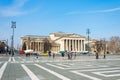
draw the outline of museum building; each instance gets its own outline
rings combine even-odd
[[[42,36],[30,35],[22,36],[21,39],[21,47],[19,48],[23,49],[23,46],[25,46],[27,51],[28,50],[30,49],[35,51],[33,52],[42,52],[44,49],[44,40],[47,39],[48,39],[51,44],[51,51],[53,51],[57,53],[57,52],[65,50],[70,51],[78,51],[78,52],[82,51],[86,51],[85,46],[86,42],[86,38],[85,37],[78,34],[72,33],[73,34],[69,33],[59,32],[53,32],[55,33],[50,33],[50,35],[48,36]]]

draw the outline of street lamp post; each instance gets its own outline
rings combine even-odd
[[[104,57],[103,57],[105,60],[106,56],[106,43],[105,39],[103,40],[103,44],[104,50],[103,48],[104,52]]]
[[[11,28],[13,29],[12,38],[11,46],[12,50],[11,49],[12,55],[13,57],[14,55],[14,30],[16,27],[16,22],[12,21],[11,24],[12,22]]]
[[[89,54],[90,48],[89,42],[90,38],[89,36],[90,32],[90,29],[87,29],[86,35],[87,33],[88,35],[88,47],[87,48]]]

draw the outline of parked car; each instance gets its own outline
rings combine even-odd
[[[92,52],[84,51],[83,52],[79,52],[79,54],[85,54],[83,55],[88,54],[92,54]]]
[[[34,56],[38,56],[39,54],[35,52],[33,52],[32,55]]]

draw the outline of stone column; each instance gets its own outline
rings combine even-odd
[[[62,41],[62,50],[65,50],[64,42],[64,38]],[[57,46],[55,50],[56,52],[57,50]]]
[[[33,42],[33,50],[35,50],[35,42]]]
[[[35,43],[35,52],[36,50],[36,41]]]
[[[76,47],[75,43],[75,39],[74,42],[74,52],[75,50],[75,45]]]
[[[81,40],[79,40],[80,45],[79,43],[80,49],[81,52]]]
[[[69,40],[67,40],[67,50],[69,50]]]
[[[70,41],[70,50],[73,51],[72,42],[72,38]]]
[[[80,41],[78,39],[78,51],[80,51]]]
[[[40,41],[40,51],[44,51],[42,49],[42,43]]]
[[[38,44],[38,50],[36,51],[39,51],[39,41]]]
[[[40,52],[41,50],[41,41],[39,44]]]
[[[66,44],[65,47],[66,45],[66,50],[68,50],[68,40],[66,38]]]
[[[81,51],[83,51],[82,39],[81,41],[80,39],[81,45]]]
[[[70,50],[70,42],[69,44],[70,40],[68,40],[68,50]]]
[[[41,45],[40,47],[40,41],[39,44],[39,51],[41,51],[40,49]]]
[[[73,51],[75,51],[75,40],[73,40]]]
[[[78,49],[78,40],[76,40],[76,52]]]
[[[36,52],[37,50],[37,41],[35,45],[36,45]]]
[[[78,45],[79,41],[78,39],[77,42],[77,50],[76,51],[80,50],[79,49],[79,43]]]
[[[85,48],[84,44],[84,40],[82,40],[82,45],[83,49],[82,49],[84,52],[84,46]]]
[[[38,43],[38,52],[39,50],[39,41]]]
[[[73,42],[73,52],[75,49],[75,42],[74,41],[76,40],[71,41]]]
[[[74,52],[76,50],[77,46],[77,41],[75,39],[75,47]]]
[[[35,52],[35,42],[33,42],[33,49]]]
[[[71,42],[69,38],[69,52],[71,49]]]
[[[83,40],[84,50],[85,52],[85,40]]]
[[[41,49],[43,52],[44,48],[44,44],[45,43],[41,42]]]
[[[36,42],[36,51],[38,51],[38,42]]]
[[[34,44],[33,46],[34,42],[33,41],[31,46],[32,50],[34,50],[33,48]]]
[[[64,50],[66,50],[66,40],[64,40]]]

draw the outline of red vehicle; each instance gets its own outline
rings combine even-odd
[[[20,50],[19,52],[21,56],[22,55],[24,54],[24,50]]]

